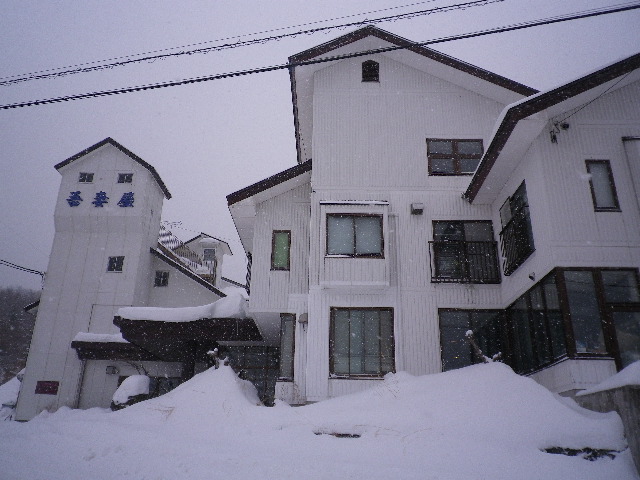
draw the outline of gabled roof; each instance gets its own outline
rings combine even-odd
[[[166,186],[153,166],[148,163],[120,144],[110,137],[107,138],[61,162],[54,166],[58,170],[81,158],[105,145],[110,144],[138,163],[149,171],[163,192],[166,199],[170,199],[171,195]]]
[[[275,196],[309,182],[311,178],[312,162],[309,160],[304,162],[228,195],[227,198],[229,209],[242,244],[246,252],[251,252],[254,226],[256,213],[256,205]]]
[[[209,238],[224,245],[223,249],[225,254],[233,256],[233,254],[227,241],[221,239],[205,233],[201,231],[201,233],[188,240],[184,242],[184,245],[187,245],[192,242],[206,238]]]
[[[369,36],[377,37],[393,45],[380,48],[372,52],[365,52],[361,55],[367,55],[371,53],[382,53],[397,50],[407,50],[467,73],[513,91],[522,95],[527,96],[535,94],[537,90],[502,76],[421,45],[374,26],[369,25],[312,48],[289,57],[289,63],[293,66],[299,63],[305,62],[362,39]]]
[[[538,134],[551,117],[592,102],[604,94],[640,79],[640,52],[556,88],[537,94],[506,107],[498,121],[498,126],[480,163],[466,191],[463,195],[469,202],[473,202],[501,156],[508,157],[513,162],[518,161],[520,156]],[[523,121],[548,109],[546,116],[528,125]],[[508,175],[507,169],[501,169],[503,176]],[[629,75],[635,70],[635,74],[629,78]],[[493,193],[497,193],[496,188],[492,188]],[[515,148],[519,142],[520,148]],[[606,83],[611,84],[605,88]]]

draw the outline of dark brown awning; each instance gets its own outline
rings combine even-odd
[[[127,360],[131,361],[154,360],[158,360],[158,357],[147,351],[137,346],[130,343],[116,342],[101,342],[79,341],[72,341],[71,347],[75,349],[80,360]]]
[[[253,319],[216,318],[182,322],[170,322],[151,320],[130,320],[116,316],[113,323],[119,327],[124,339],[155,355],[160,359],[166,361],[183,361],[195,354],[195,359],[206,360],[206,352],[216,347],[220,341],[259,341],[263,340],[258,328]]]

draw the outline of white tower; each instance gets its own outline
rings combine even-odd
[[[83,364],[70,346],[74,336],[81,332],[110,334],[119,332],[112,322],[116,310],[123,306],[143,306],[148,304],[149,284],[153,281],[152,259],[148,251],[157,245],[163,199],[172,197],[153,167],[112,139],[108,138],[54,166],[63,175],[55,210],[55,236],[16,412],[17,420],[27,420],[44,410],[55,410],[62,406],[77,407]]]

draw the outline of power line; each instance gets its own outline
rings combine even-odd
[[[4,77],[0,77],[0,81],[20,77],[30,76],[52,71],[79,67],[135,57],[180,49],[189,48],[212,43],[231,40],[240,38],[285,30],[334,21],[364,15],[414,6],[420,4],[431,3],[437,0],[428,0],[424,1],[398,6],[375,10],[321,20],[299,24],[291,26],[275,28],[252,33],[233,36],[179,46],[126,55],[88,62],[42,70],[28,73],[13,75]],[[4,81],[0,85],[5,85]],[[22,82],[22,79],[17,80]]]
[[[439,38],[421,42],[413,42],[408,45],[387,47],[316,59],[237,71],[160,83],[142,85],[124,88],[57,97],[4,105],[0,106],[2,110],[62,102],[81,99],[121,94],[190,84],[286,69],[299,66],[316,64],[410,48],[417,46],[424,46],[506,32],[586,18],[632,10],[640,8],[640,3],[615,7],[588,10],[574,14],[568,14],[515,24],[463,34]]]
[[[4,86],[29,81],[59,77],[108,69],[132,64],[159,60],[186,55],[203,54],[259,44],[264,44],[274,41],[338,29],[361,26],[367,24],[376,24],[385,22],[403,20],[436,13],[444,13],[449,11],[466,9],[506,1],[504,0],[475,0],[470,2],[399,14],[330,26],[320,27],[295,32],[239,41],[206,47],[170,53],[162,53],[154,55],[138,54],[147,56],[132,59],[133,55],[111,59],[128,58],[130,59],[105,64],[93,65],[100,62],[91,62],[62,68],[72,68],[61,71],[54,71],[48,70],[8,77],[0,78],[0,86]],[[249,34],[194,44],[189,46],[199,45],[245,37],[255,34]],[[186,47],[175,47],[170,49],[157,50],[149,53],[157,53]],[[276,31],[296,27],[285,27],[271,31]],[[356,15],[366,15],[366,13]]]
[[[0,260],[0,265],[4,265],[17,270],[40,275],[44,281],[45,276],[45,272],[38,271],[36,270],[21,266],[5,260],[1,259]]]

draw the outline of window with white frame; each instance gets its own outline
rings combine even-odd
[[[586,169],[590,176],[589,181],[595,211],[620,211],[616,190],[610,163],[608,160],[586,160]]]
[[[383,216],[376,214],[363,214],[329,213],[327,217],[327,232],[326,251],[327,255],[333,255],[355,257],[384,258]]]

